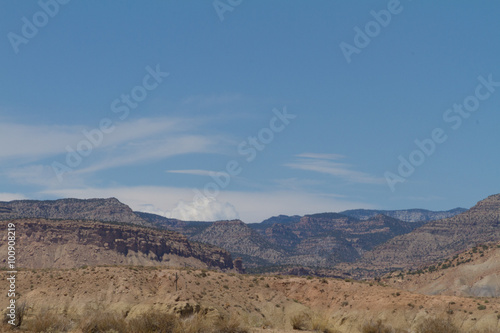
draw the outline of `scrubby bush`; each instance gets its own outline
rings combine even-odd
[[[172,314],[168,314],[152,311],[148,312],[130,320],[128,324],[128,328],[129,332],[142,333],[148,333],[152,332],[161,333],[173,333],[179,330],[180,327],[178,319]]]
[[[449,320],[434,318],[429,318],[422,322],[417,328],[417,333],[437,333],[435,332],[444,333],[459,333],[459,329]]]
[[[86,318],[80,323],[80,327],[83,333],[92,333],[123,332],[127,332],[127,325],[123,317],[118,315],[114,313],[109,313],[97,311],[92,313],[87,314]]]
[[[55,313],[50,310],[45,308],[43,309],[27,322],[27,326],[30,331],[38,333],[45,332],[68,332],[71,328],[71,322],[67,319],[60,315]]]
[[[293,316],[290,318],[293,330],[312,331],[322,333],[336,333],[337,331],[331,328],[328,323],[328,319],[319,315],[311,315],[304,312]]]
[[[14,322],[14,325],[8,324],[8,325],[16,327],[20,327],[22,324],[28,308],[25,302],[18,302],[20,303],[16,303],[15,314],[15,318],[13,318]],[[13,319],[9,317],[7,312],[6,312],[3,319],[3,323],[6,324]]]
[[[393,328],[385,324],[380,320],[378,320],[378,321],[374,323],[374,322],[365,323],[362,328],[361,332],[364,333],[394,333],[394,332]]]
[[[311,318],[309,314],[305,313],[300,313],[290,318],[291,323],[294,330],[307,330],[310,328],[310,324]]]

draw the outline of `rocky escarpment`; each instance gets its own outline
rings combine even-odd
[[[39,201],[33,200],[19,200],[7,202],[0,202],[0,220],[23,218],[35,218],[83,220],[95,220],[109,222],[118,222],[142,225],[151,225],[147,222],[138,216],[126,205],[122,203],[115,198],[107,199],[67,199]]]
[[[396,237],[365,254],[358,264],[368,269],[390,269],[411,268],[443,259],[453,254],[467,249],[481,243],[494,242],[500,241],[500,193],[489,197],[479,202],[468,211],[450,218],[430,222],[408,234]]]
[[[16,231],[17,266],[27,268],[38,268],[57,267],[70,268],[85,265],[118,265],[122,264],[141,265],[156,265],[206,267],[225,269],[233,268],[232,258],[228,252],[222,249],[209,245],[188,241],[186,237],[176,232],[151,229],[126,225],[87,221],[65,220],[31,219],[16,219],[7,221],[0,221],[1,228],[6,231],[8,223],[14,223]],[[0,242],[0,250],[7,254],[7,232]]]
[[[236,256],[240,256],[244,259],[246,267],[251,268],[262,266],[298,265],[314,267],[332,267],[341,262],[351,262],[356,260],[365,252],[397,235],[408,233],[423,224],[421,223],[408,223],[382,215],[363,221],[336,213],[323,213],[304,216],[294,222],[289,222],[285,224],[275,223],[264,228],[247,225],[239,220],[229,221],[221,221],[209,224],[200,232],[189,238],[195,240],[211,244],[224,248]]]
[[[259,264],[280,263],[285,254],[276,246],[270,243],[262,236],[250,228],[246,224],[239,220],[233,220],[231,221],[219,221],[212,224],[205,229],[200,233],[192,237],[191,239],[202,242],[215,245],[223,248],[229,251],[235,256],[239,256],[243,258],[246,265]]]

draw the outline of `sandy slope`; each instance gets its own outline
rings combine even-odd
[[[396,328],[411,329],[427,317],[447,317],[465,331],[474,328],[487,328],[500,330],[497,314],[500,309],[500,303],[495,299],[489,299],[485,310],[477,310],[478,303],[475,299],[452,296],[436,296],[422,295],[373,284],[331,279],[242,275],[198,270],[176,270],[164,268],[120,267],[115,266],[61,270],[39,270],[19,271],[17,279],[17,289],[21,296],[33,309],[32,313],[48,307],[62,315],[76,317],[91,309],[104,309],[117,312],[132,318],[152,308],[176,313],[199,306],[211,316],[231,313],[239,316],[244,324],[254,329],[268,328],[262,332],[281,332],[291,331],[290,318],[298,314],[307,313],[325,320],[340,332],[358,332],[364,323],[379,319]],[[2,277],[1,290],[7,290],[6,280]],[[2,297],[0,306],[5,309],[7,299]],[[175,290],[175,277],[178,273],[178,291]]]

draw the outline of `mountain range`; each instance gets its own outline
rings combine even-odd
[[[407,234],[398,236],[364,254],[359,263],[360,267],[378,270],[413,268],[440,260],[467,249],[483,243],[500,241],[500,194],[496,194],[478,202],[475,206],[463,213],[447,218],[429,222],[423,226]]]
[[[115,198],[108,199],[0,202],[0,227],[7,231],[9,223],[16,227],[16,286],[22,294],[16,302],[28,304],[30,311],[25,328],[42,321],[54,324],[56,318],[65,318],[85,327],[90,317],[95,328],[100,314],[106,324],[115,322],[108,318],[123,318],[131,326],[137,318],[148,320],[147,311],[175,314],[184,323],[197,323],[195,313],[202,313],[204,320],[219,320],[231,313],[237,315],[237,321],[247,323],[257,332],[268,332],[263,327],[285,332],[323,327],[320,331],[357,332],[378,332],[417,331],[424,324],[434,324],[428,332],[441,332],[441,324],[460,328],[452,332],[498,332],[500,257],[500,195],[493,195],[479,202],[469,210],[456,209],[448,212],[433,212],[416,210],[393,211],[404,220],[376,212],[360,210],[337,213],[321,213],[302,216],[276,216],[255,224],[246,224],[239,220],[208,222],[181,221],[147,213],[135,212]],[[0,239],[0,251],[9,251],[7,232]],[[269,272],[274,274],[234,274],[243,271],[242,263],[250,273]],[[3,279],[3,288],[7,291],[8,281]],[[103,311],[115,311],[114,317]],[[47,317],[47,311],[53,311],[52,317]],[[124,331],[116,325],[115,331]],[[297,321],[306,322],[298,327]]]
[[[360,277],[374,275],[396,269],[411,269],[443,258],[481,243],[500,240],[499,222],[500,210],[500,195],[492,195],[469,210],[461,208],[436,212],[420,209],[398,210],[350,210],[338,213],[321,213],[302,216],[278,215],[255,224],[246,224],[239,220],[210,222],[198,221],[183,221],[143,212],[135,212],[115,198],[103,199],[64,199],[49,201],[21,200],[0,203],[0,220],[7,221],[15,219],[26,238],[21,238],[31,250],[30,266],[56,258],[42,258],[39,249],[55,247],[62,258],[71,244],[74,252],[82,245],[91,245],[97,248],[96,253],[108,253],[104,256],[85,257],[86,261],[99,262],[128,263],[142,261],[147,264],[153,264],[171,255],[182,257],[187,266],[186,258],[194,258],[210,268],[233,269],[233,259],[240,257],[245,267],[251,271],[265,271],[284,272],[298,267],[308,272],[322,270],[341,271]],[[81,265],[85,261],[74,257],[62,266]],[[70,233],[77,230],[79,234],[84,231],[85,237],[75,237]],[[164,247],[171,239],[176,245]]]

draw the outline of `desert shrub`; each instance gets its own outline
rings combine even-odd
[[[81,322],[80,327],[83,333],[106,333],[127,332],[127,326],[124,318],[116,314],[102,311],[96,311],[88,314],[85,319]]]
[[[310,328],[311,318],[309,314],[305,313],[300,313],[290,318],[293,330],[309,330]]]
[[[194,314],[196,315],[191,316],[180,322],[179,329],[175,332],[178,333],[212,333],[212,327],[211,322],[207,320],[207,318],[199,314]]]
[[[241,326],[240,321],[236,319],[236,317],[232,316],[234,317],[220,317],[216,320],[214,324],[213,331],[215,333],[248,333],[249,331]]]
[[[153,332],[158,333],[174,333],[180,330],[180,325],[179,321],[175,315],[158,312],[151,310],[149,312],[145,313],[140,316],[130,320],[128,324],[128,331],[132,333],[149,333]]]
[[[370,323],[365,323],[362,328],[361,332],[364,333],[394,333],[394,332],[393,328],[385,324],[380,320],[376,320],[378,321],[375,323],[371,321]]]
[[[27,326],[30,331],[38,333],[45,332],[49,333],[56,332],[68,332],[71,328],[71,323],[69,319],[67,319],[51,310],[44,308],[31,319],[27,322]]]
[[[224,317],[220,317],[213,319],[208,318],[200,313],[194,315],[179,321],[179,324],[174,332],[175,333],[247,333],[250,331],[243,327],[237,317],[231,316]]]
[[[444,333],[459,333],[459,329],[449,320],[433,318],[428,318],[420,324],[417,328],[417,333],[437,333],[435,332]]]
[[[314,332],[325,333],[335,333],[339,331],[337,331],[331,328],[326,317],[323,317],[319,315],[315,315],[311,318],[310,327]]]
[[[15,316],[14,318],[9,317],[7,311],[5,314],[3,320],[3,324],[7,324],[11,327],[20,327],[22,324],[28,308],[25,302],[16,302],[15,307],[16,305],[15,312]],[[12,320],[13,319],[14,319],[14,325],[8,324],[8,322]]]

